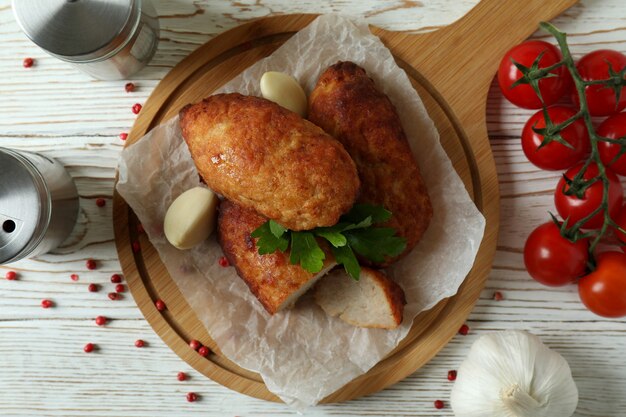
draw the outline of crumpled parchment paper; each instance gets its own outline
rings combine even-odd
[[[324,15],[295,35],[270,56],[256,63],[216,92],[235,92],[260,96],[259,79],[266,70],[280,71],[293,75],[309,94],[323,70],[340,60],[351,60],[362,66],[396,106],[429,191],[434,209],[434,216],[426,235],[410,255],[394,265],[388,271],[404,289],[408,300],[402,325],[394,331],[356,328],[327,315],[314,303],[310,294],[304,296],[294,309],[269,316],[232,268],[222,268],[217,264],[222,252],[214,237],[191,250],[179,251],[167,243],[162,231],[163,218],[171,202],[184,191],[199,184],[198,175],[180,132],[177,117],[154,129],[143,138],[122,152],[117,190],[136,213],[172,277],[223,353],[238,365],[261,374],[268,388],[288,404],[300,410],[315,404],[379,362],[406,336],[416,315],[455,293],[472,266],[483,235],[485,220],[473,203],[440,144],[438,133],[405,73],[395,63],[390,52],[364,23],[355,23],[336,15]]]

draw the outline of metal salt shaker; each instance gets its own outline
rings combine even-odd
[[[13,262],[25,258],[40,255],[56,248],[69,236],[77,220],[79,209],[78,193],[74,183],[62,165],[55,160],[39,154],[0,148],[0,265]]]
[[[98,79],[108,80],[125,79],[142,69],[152,58],[157,48],[159,32],[159,25],[156,13],[149,0],[13,0],[13,8],[15,16],[25,34],[35,43],[51,55],[69,63],[78,69]]]

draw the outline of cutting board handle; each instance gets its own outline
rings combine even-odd
[[[387,40],[391,43],[396,54],[419,72],[444,98],[447,103],[452,107],[459,118],[463,119],[471,113],[465,107],[474,103],[480,105],[485,102],[489,86],[502,56],[513,46],[523,41],[536,30],[540,21],[550,20],[577,2],[576,0],[482,0],[462,18],[448,26],[433,32],[415,35],[407,34],[403,37],[389,36]]]

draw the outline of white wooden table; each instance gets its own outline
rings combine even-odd
[[[259,401],[226,389],[190,369],[154,334],[128,293],[122,301],[110,301],[106,294],[114,289],[108,277],[120,271],[113,240],[111,201],[116,162],[124,143],[117,137],[133,124],[132,104],[144,102],[159,80],[186,55],[218,33],[251,19],[278,13],[310,12],[321,13],[337,12],[351,16],[365,17],[370,23],[394,30],[432,30],[456,20],[473,6],[477,0],[374,1],[291,1],[285,0],[197,1],[155,1],[161,24],[161,43],[152,64],[136,77],[137,91],[128,95],[124,90],[125,81],[109,82],[91,80],[64,63],[50,57],[26,39],[13,18],[9,0],[0,0],[0,146],[47,153],[63,162],[76,181],[81,199],[80,223],[69,242],[53,254],[12,264],[20,277],[18,281],[0,280],[0,416],[163,416],[186,415],[223,416],[261,416],[294,415],[285,405]],[[529,329],[568,359],[581,394],[576,416],[611,417],[626,416],[626,320],[604,320],[587,312],[578,299],[576,288],[550,289],[533,282],[524,270],[521,254],[525,238],[534,226],[547,220],[547,211],[552,209],[552,191],[560,174],[540,171],[525,160],[519,141],[521,128],[531,113],[509,105],[492,85],[487,112],[490,136],[500,178],[502,223],[494,267],[486,287],[469,320],[470,336],[458,336],[428,364],[410,377],[383,392],[343,404],[321,406],[306,412],[312,416],[453,416],[448,403],[451,383],[446,380],[447,370],[457,368],[477,336],[493,330]],[[612,48],[626,53],[626,3],[622,0],[585,0],[554,21],[568,33],[572,49],[578,56],[597,48]],[[98,328],[92,319],[99,314],[113,319],[106,328]],[[198,403],[187,403],[184,395],[192,390],[202,396]],[[99,345],[99,351],[87,355],[82,349],[88,341]],[[84,263],[89,257],[98,261],[98,270],[88,272]],[[43,298],[53,299],[57,307],[45,310],[39,306]],[[33,68],[23,69],[22,59],[29,56],[37,60]],[[181,383],[176,380],[177,371],[186,371],[191,379]],[[103,289],[96,293],[87,292],[88,283],[99,283]],[[447,408],[435,411],[433,400],[444,399]],[[134,341],[141,338],[148,343],[142,350],[134,347]],[[106,206],[100,209],[94,202],[100,197],[106,198]],[[495,290],[503,292],[503,301],[492,300]],[[80,275],[78,283],[69,279],[72,272]],[[9,268],[0,267],[0,278]]]

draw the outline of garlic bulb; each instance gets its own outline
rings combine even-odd
[[[564,358],[544,345],[538,337],[522,331],[506,331],[484,335],[474,343],[468,356],[459,368],[457,378],[451,394],[451,405],[456,417],[570,417],[575,411],[578,401],[578,390],[573,380],[569,366]]]

